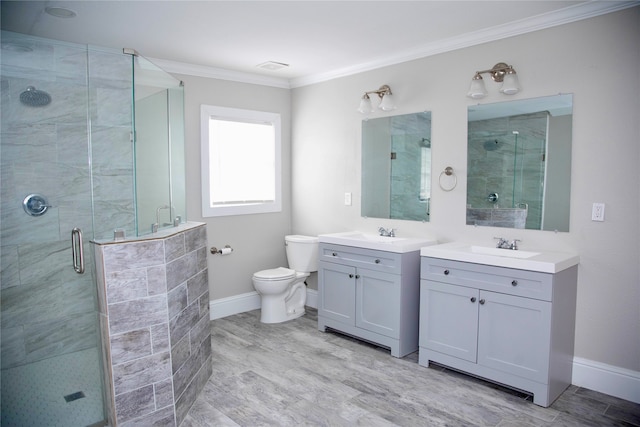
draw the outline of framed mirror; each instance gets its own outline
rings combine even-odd
[[[431,112],[420,112],[411,114],[362,120],[362,186],[361,213],[363,217],[424,221],[429,221],[431,194]]]
[[[572,125],[572,94],[561,95],[473,106],[468,106],[467,225],[471,225],[569,232]]]

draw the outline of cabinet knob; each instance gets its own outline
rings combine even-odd
[[[354,276],[354,274],[349,274],[348,276],[349,278],[353,278]]]
[[[359,277],[361,276],[356,274],[355,278],[357,279],[361,278]]]
[[[381,262],[380,259],[376,259],[375,262],[377,264],[379,264]]]
[[[444,275],[449,275],[450,271],[447,269],[445,270],[444,271]]]
[[[334,256],[337,256],[337,254],[338,253],[334,252],[333,251],[332,256],[336,257]]]
[[[518,281],[516,280],[514,280],[511,282],[512,286],[516,286],[518,285]]]
[[[482,306],[483,305],[485,304],[485,299],[480,299],[479,302]]]
[[[476,297],[471,297],[470,301],[473,303],[477,302],[476,301]]]

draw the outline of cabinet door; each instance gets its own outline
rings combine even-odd
[[[477,351],[478,314],[478,301],[479,291],[476,289],[425,280],[421,280],[420,305],[420,346],[475,363]]]
[[[484,291],[480,291],[478,354],[478,364],[547,384],[548,378],[548,364],[550,348],[551,302]]]
[[[345,323],[351,325],[355,325],[354,313],[355,311],[355,285],[356,281],[355,276],[356,272],[354,267],[322,261],[319,262],[318,279],[318,315]]]
[[[400,276],[381,272],[359,268],[357,272],[356,289],[356,326],[366,330],[384,335],[393,338],[399,338],[400,320],[400,301],[401,287]]]

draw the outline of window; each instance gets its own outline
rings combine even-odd
[[[279,114],[248,110],[201,105],[202,207],[203,217],[249,214],[281,211],[281,122]]]

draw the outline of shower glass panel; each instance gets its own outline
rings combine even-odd
[[[546,139],[540,137],[540,133],[514,131],[511,136],[514,144],[514,153],[513,160],[514,164],[513,183],[511,199],[511,208],[527,208],[525,228],[530,229],[541,229],[544,198],[545,166],[545,153]],[[541,127],[546,127],[546,123],[540,123]]]
[[[177,223],[184,221],[186,205],[184,180],[185,172],[184,168],[183,89],[182,82],[176,79],[144,58],[133,54],[132,57],[134,81],[134,118],[136,211],[138,235],[145,235],[163,228],[172,227]]]
[[[1,275],[1,425],[22,426],[51,425],[80,426],[105,424],[104,393],[93,259],[89,241],[95,237],[92,199],[91,130],[90,122],[114,120],[104,115],[109,105],[96,108],[95,101],[106,95],[88,84],[87,75],[91,56],[86,47],[2,32],[0,161],[1,165],[1,225],[0,229]],[[83,275],[74,271],[72,260],[72,233],[74,229],[76,250],[83,249]],[[34,216],[28,212],[33,208],[41,213]]]
[[[430,214],[429,210],[431,174],[430,168],[431,158],[431,144],[429,139],[425,137],[423,133],[406,133],[391,135],[391,169],[390,180],[391,202],[390,219],[397,219],[415,220],[424,221],[428,220]]]
[[[106,316],[99,309],[96,275],[91,240],[113,240],[115,230],[122,230],[127,238],[151,232],[151,221],[174,225],[176,218],[185,219],[183,84],[141,57],[116,50],[61,42],[2,31],[0,136],[1,194],[0,212],[1,426],[65,425],[70,427],[106,425],[112,414],[110,390],[110,368],[105,368],[100,330],[108,327]]]

